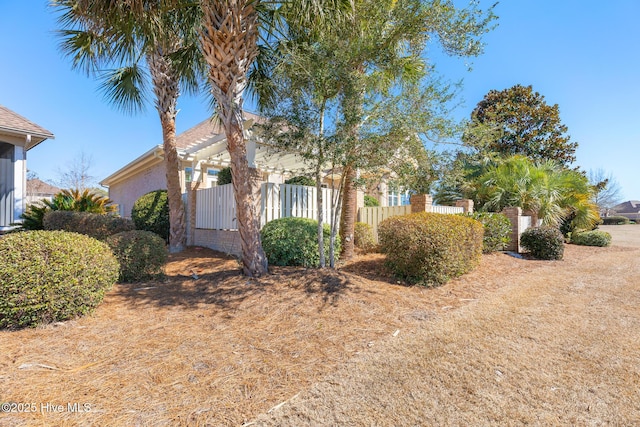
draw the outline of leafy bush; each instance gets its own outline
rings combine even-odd
[[[299,185],[306,186],[310,186],[315,187],[317,182],[313,179],[309,177],[305,176],[297,176],[289,179],[285,180],[285,184]]]
[[[267,223],[261,231],[262,245],[270,264],[284,266],[319,267],[319,251],[317,239],[318,224],[316,220],[304,218],[288,217],[274,220]],[[324,236],[325,256],[328,260],[329,250],[330,227],[325,223],[324,228]],[[340,238],[336,235],[335,254],[339,254],[341,250]]]
[[[603,218],[603,224],[606,225],[620,225],[629,224],[630,222],[629,218],[622,216],[611,216]]]
[[[558,228],[554,227],[544,226],[543,227],[529,228],[522,233],[520,240],[521,245],[530,252],[533,257],[542,260],[560,260],[563,258],[564,244],[564,237]]]
[[[49,211],[44,216],[43,223],[45,230],[59,230],[80,233],[104,241],[107,237],[120,232],[134,230],[135,226],[131,220],[111,215],[97,214],[86,212],[60,211]]]
[[[115,283],[118,275],[118,263],[107,245],[87,236],[61,231],[28,231],[9,235],[0,238],[0,328],[34,326],[42,323],[65,320],[91,312],[102,300],[106,291]]]
[[[510,235],[512,229],[510,220],[505,215],[497,213],[479,212],[461,214],[482,223],[484,227],[483,250],[484,253],[489,253],[504,250],[507,245],[511,240]]]
[[[167,190],[157,190],[148,193],[137,199],[133,206],[131,216],[137,230],[154,232],[166,241],[168,241],[170,224],[169,219],[169,210]]]
[[[365,207],[378,207],[379,205],[379,200],[374,197],[369,195],[365,195],[364,198],[364,203]]]
[[[221,185],[230,184],[232,183],[232,177],[231,168],[229,167],[225,167],[220,170],[217,176],[217,185]]]
[[[597,230],[594,231],[578,232],[571,234],[571,243],[578,245],[593,246],[605,247],[610,245],[612,237],[609,233]]]
[[[156,277],[162,274],[162,268],[166,262],[168,254],[165,242],[157,234],[147,231],[137,230],[118,233],[107,238],[106,242],[111,248],[113,252],[120,264],[120,269],[119,280],[125,282],[137,282]]]
[[[386,264],[397,276],[411,283],[429,286],[444,284],[450,279],[468,272],[478,264],[481,258],[483,243],[483,226],[478,221],[462,216],[421,212],[413,214],[388,218],[379,224],[378,231],[381,249],[387,256]]]
[[[23,220],[22,227],[29,230],[40,230],[44,229],[43,220],[46,213],[50,211],[64,211],[87,212],[101,214],[112,213],[116,211],[116,206],[112,204],[111,200],[104,196],[95,194],[89,190],[80,191],[75,190],[63,190],[54,196],[52,200],[43,200],[28,206],[25,211],[21,216]]]
[[[372,228],[369,224],[361,222],[355,222],[354,241],[354,245],[363,252],[365,253],[373,251],[376,248],[377,244],[374,237]]]

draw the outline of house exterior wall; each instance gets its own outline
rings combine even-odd
[[[161,162],[151,166],[124,180],[114,184],[109,187],[109,198],[115,203],[119,205],[119,211],[120,215],[126,218],[130,218],[133,205],[138,198],[146,193],[160,189],[166,189],[166,176],[163,163]]]
[[[11,152],[7,151],[6,153],[10,158],[5,159],[6,163],[2,168],[2,173],[3,187],[5,187],[0,195],[3,213],[0,216],[0,227],[7,227],[14,222],[21,222],[21,216],[25,209],[26,197],[26,151],[24,146],[25,140],[8,135],[0,135],[0,142],[7,147],[12,147]]]

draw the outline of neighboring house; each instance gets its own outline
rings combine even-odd
[[[185,193],[189,182],[197,185],[199,189],[209,188],[216,185],[219,170],[230,165],[230,157],[227,148],[225,133],[221,126],[208,119],[175,137],[180,163],[180,179],[183,193]],[[109,188],[109,199],[119,206],[119,214],[124,217],[130,217],[134,202],[141,196],[151,191],[167,188],[165,167],[163,162],[164,154],[162,144],[152,148],[99,183]],[[293,154],[277,154],[273,148],[258,139],[250,129],[253,124],[264,119],[260,116],[245,112],[245,130],[248,136],[247,153],[249,165],[261,170],[264,182],[282,183],[286,178],[309,169],[300,157]]]
[[[26,165],[27,151],[47,139],[53,139],[54,135],[49,131],[5,107],[0,104],[0,232],[10,229],[10,225],[21,221],[20,217],[24,211],[26,204]]]
[[[615,215],[624,216],[632,220],[640,220],[640,201],[636,200],[631,200],[618,204],[611,209],[615,212]]]
[[[28,179],[26,183],[26,203],[29,204],[44,200],[52,200],[55,195],[61,191],[61,189],[43,181],[37,178],[33,179]]]

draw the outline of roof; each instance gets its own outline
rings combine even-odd
[[[25,136],[29,135],[31,136],[31,140],[26,147],[28,149],[32,148],[41,142],[47,139],[53,139],[54,135],[46,129],[5,107],[0,104],[0,133],[8,133],[8,134]]]
[[[220,122],[212,118],[209,118],[176,136],[176,147],[179,149],[186,149],[197,144],[205,141],[217,135],[224,133],[224,130]],[[255,122],[260,122],[264,120],[264,117],[248,112],[243,113],[245,120],[251,120]]]
[[[176,138],[176,145],[179,157],[185,162],[190,162],[194,164],[201,161],[207,164],[223,167],[230,165],[230,158],[227,148],[226,137],[222,126],[210,118],[181,133]],[[272,172],[279,171],[287,172],[295,170],[307,169],[303,159],[299,156],[280,152],[259,139],[254,138],[246,144],[249,145],[254,140],[256,145],[255,165],[262,170]],[[132,161],[100,182],[104,186],[109,186],[122,181],[148,167],[156,165],[162,161],[164,154],[162,145],[157,145],[136,159]],[[252,113],[244,112],[245,126],[247,130],[255,123],[264,122],[265,118]]]
[[[640,201],[636,200],[631,200],[624,202],[617,205],[611,209],[619,213],[640,213]]]
[[[34,194],[39,194],[54,195],[61,191],[61,189],[43,181],[37,178],[27,180],[27,195]]]

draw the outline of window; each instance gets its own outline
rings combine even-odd
[[[217,185],[219,170],[215,169],[208,168],[207,171],[207,181],[209,186],[213,186]]]
[[[190,183],[188,182],[192,182],[193,178],[193,168],[189,167],[185,167],[184,169],[185,175],[185,182]]]

